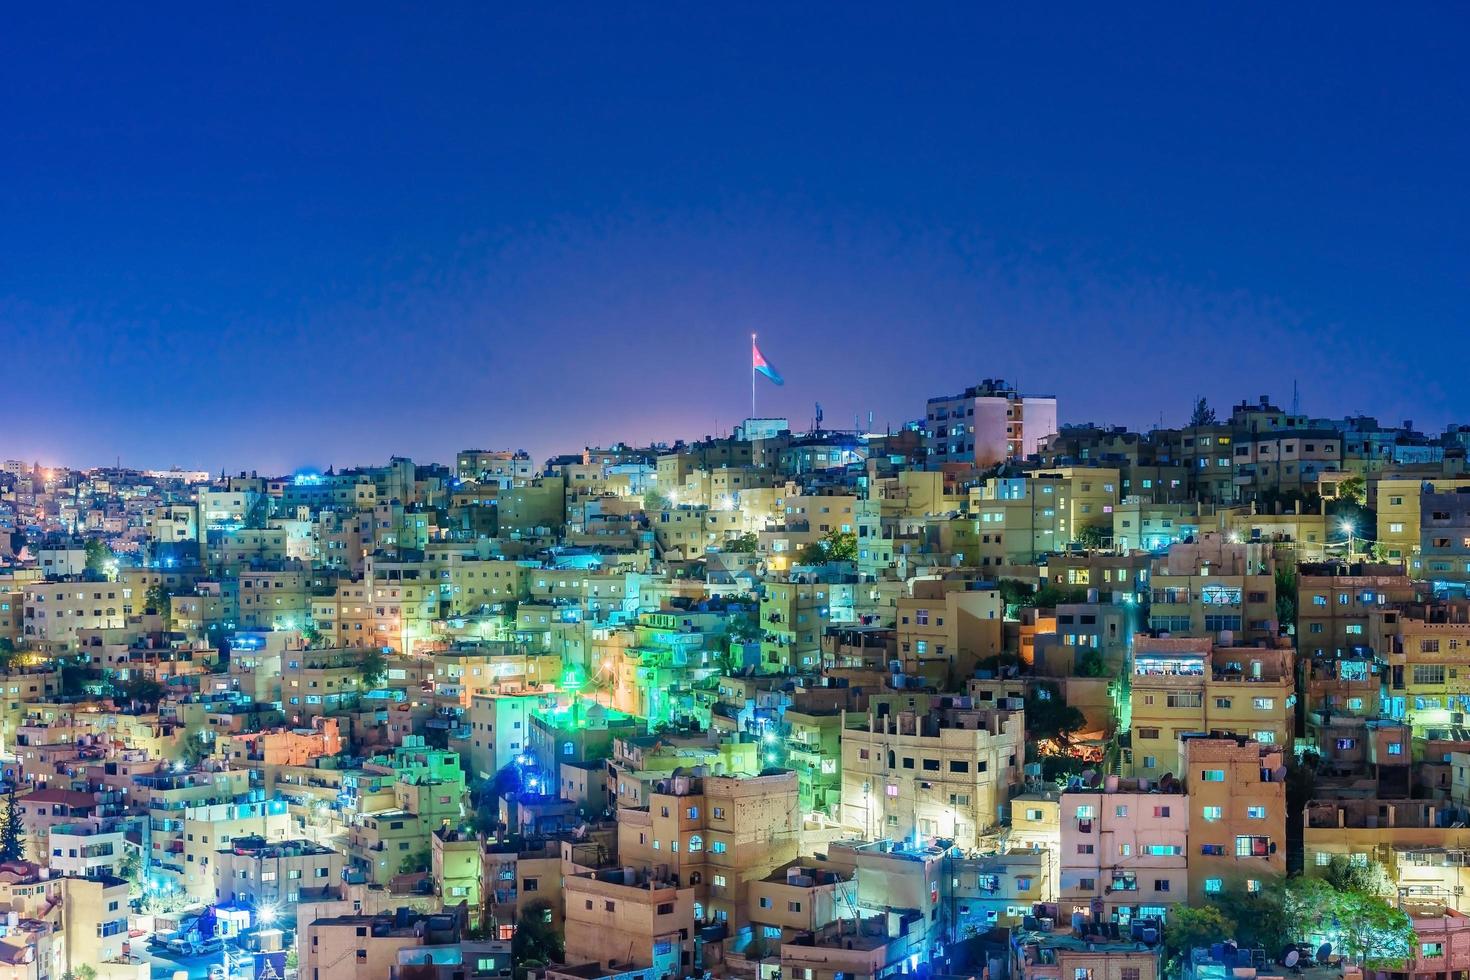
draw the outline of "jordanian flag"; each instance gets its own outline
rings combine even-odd
[[[780,373],[772,366],[758,348],[753,337],[752,342],[752,367],[754,371],[763,375],[776,385],[784,385],[784,380]]]

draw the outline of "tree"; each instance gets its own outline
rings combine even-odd
[[[723,550],[732,553],[753,553],[758,550],[759,542],[758,535],[754,532],[745,532],[728,537],[724,543]]]
[[[140,878],[141,866],[141,857],[139,851],[130,847],[126,849],[118,868],[118,876],[129,882],[129,896],[135,898],[142,894],[142,882]]]
[[[163,618],[165,629],[172,629],[172,610],[170,600],[173,593],[168,587],[160,583],[149,587],[145,594],[145,608],[147,612],[157,614]]]
[[[527,904],[521,911],[512,940],[512,957],[517,973],[526,967],[561,960],[564,954],[564,942],[562,936],[553,926],[553,914],[551,904],[544,900],[537,900]]]
[[[1391,893],[1393,886],[1385,869],[1380,863],[1371,861],[1360,864],[1354,863],[1347,855],[1339,854],[1332,857],[1323,876],[1338,891],[1380,896]]]
[[[101,574],[107,570],[108,563],[113,560],[114,555],[103,540],[99,538],[88,538],[85,544],[86,567],[88,571]]]
[[[672,508],[672,504],[669,498],[661,494],[655,490],[649,490],[644,494],[643,501],[643,511],[648,512],[666,510]]]
[[[1366,504],[1366,486],[1362,477],[1353,475],[1337,483],[1337,498],[1361,506]]]
[[[404,855],[400,864],[399,874],[411,874],[430,871],[432,861],[432,853],[430,847],[426,846],[414,852]]]
[[[1080,528],[1075,539],[1077,544],[1087,550],[1103,550],[1107,545],[1108,537],[1101,528],[1091,525]]]
[[[209,733],[202,728],[188,730],[184,736],[180,749],[180,758],[187,768],[193,769],[210,756],[211,746],[208,740]]]
[[[1030,604],[1040,609],[1053,609],[1060,604],[1085,602],[1087,598],[1087,589],[1082,587],[1065,588],[1058,586],[1047,584],[1035,593]]]
[[[1164,930],[1163,941],[1166,962],[1171,966],[1168,972],[1172,975],[1177,973],[1178,967],[1193,949],[1233,939],[1236,933],[1236,924],[1219,906],[1203,906],[1193,907],[1181,905],[1172,908]]]
[[[135,674],[116,686],[116,693],[120,698],[143,705],[149,710],[155,710],[165,697],[166,689],[164,685],[155,680]]]
[[[1085,717],[1080,710],[1065,703],[1056,684],[1048,682],[1033,686],[1025,701],[1025,723],[1028,737],[1033,745],[1041,741],[1053,741],[1064,747],[1069,743],[1072,734],[1082,729],[1086,723]]]
[[[1100,653],[1095,650],[1089,650],[1079,660],[1075,673],[1079,677],[1097,678],[1108,676],[1108,671],[1106,663]]]
[[[25,837],[21,811],[17,803],[16,786],[12,781],[7,788],[6,805],[3,821],[0,821],[0,861],[12,861],[23,860],[25,853]]]
[[[358,667],[358,673],[363,687],[369,690],[374,689],[387,674],[387,660],[382,651],[375,647],[367,650],[360,661]]]
[[[1217,416],[1204,397],[1200,397],[1197,401],[1192,412],[1189,425],[1192,429],[1217,424]]]
[[[1409,914],[1390,905],[1380,897],[1356,892],[1339,892],[1336,912],[1339,940],[1337,947],[1341,954],[1367,966],[1379,968],[1391,968],[1405,964],[1417,944],[1417,938]]]
[[[824,563],[828,557],[826,551],[821,541],[815,541],[804,545],[795,552],[792,563],[800,565],[815,565]]]
[[[998,590],[1004,606],[1004,616],[1008,619],[1014,619],[1018,617],[1020,609],[1029,604],[1037,591],[1034,587],[1017,579],[1001,578],[998,583]]]
[[[1281,563],[1276,567],[1274,575],[1276,598],[1276,610],[1279,626],[1290,633],[1294,633],[1297,619],[1297,577],[1295,567]]]
[[[827,560],[836,561],[856,561],[858,556],[857,537],[854,532],[834,529],[826,534],[822,541]]]

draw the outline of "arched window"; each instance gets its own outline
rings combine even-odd
[[[703,850],[703,845],[701,836],[696,834],[690,836],[688,843],[688,851],[691,853]]]

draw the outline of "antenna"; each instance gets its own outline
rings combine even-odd
[[[1299,414],[1299,392],[1297,379],[1293,378],[1293,384],[1292,405],[1291,412],[1293,416]]]

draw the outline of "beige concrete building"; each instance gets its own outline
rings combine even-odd
[[[1185,733],[1222,732],[1245,737],[1264,745],[1288,745],[1293,735],[1293,716],[1288,703],[1295,691],[1293,651],[1288,647],[1220,647],[1205,639],[1159,639],[1143,636],[1135,637],[1132,674],[1130,678],[1130,718],[1129,741],[1123,752],[1123,769],[1128,774],[1157,780],[1166,774],[1180,775],[1179,737]]]
[[[628,868],[567,875],[563,883],[565,915],[565,954],[567,963],[601,963],[621,971],[651,967],[655,976],[684,976],[693,968],[695,888],[672,879]]]
[[[978,663],[1000,653],[1002,649],[1004,608],[999,591],[992,584],[964,578],[915,578],[908,583],[908,593],[898,599],[896,630],[899,657],[905,673],[923,677],[941,688],[952,679],[971,675]]]
[[[1005,818],[1012,790],[1020,784],[1024,751],[1024,712],[1019,701],[981,708],[969,696],[913,694],[873,696],[865,723],[845,714],[842,738],[842,823],[867,838],[946,837],[962,848],[974,848],[982,835]]]
[[[1219,895],[1254,893],[1286,873],[1286,815],[1284,750],[1243,739],[1189,738],[1182,739],[1183,768],[1188,789],[1189,825],[1188,875],[1190,905],[1201,906],[1217,900]]]
[[[1008,460],[1023,459],[1036,452],[1042,441],[1057,432],[1057,400],[1051,395],[1022,395],[1001,379],[987,379],[957,394],[929,399],[926,408],[925,447],[933,463],[962,463],[983,468]]]
[[[221,903],[244,903],[257,908],[294,906],[303,901],[315,901],[338,893],[343,881],[344,856],[340,851],[303,840],[268,841],[259,837],[234,838],[227,847],[216,852],[213,863],[214,885],[214,901]]]
[[[1064,919],[1078,912],[1094,918],[1100,906],[1100,920],[1126,924],[1136,919],[1164,919],[1173,905],[1189,902],[1189,800],[1183,793],[1183,783],[1174,783],[1171,792],[1158,791],[1138,781],[1108,777],[1103,787],[1070,789],[1061,796],[1061,874],[1058,902]]]

